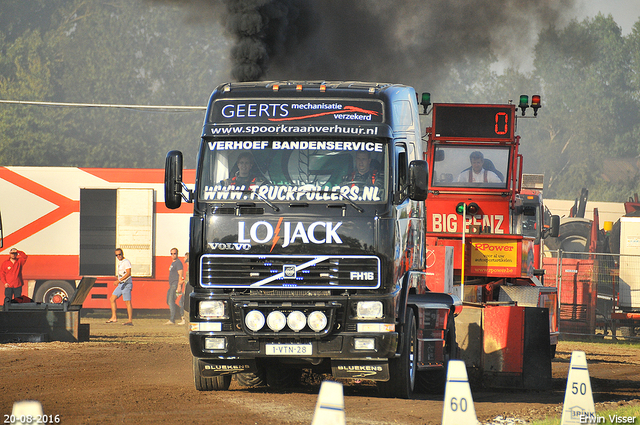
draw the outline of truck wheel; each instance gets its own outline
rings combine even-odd
[[[459,350],[456,339],[454,315],[450,313],[447,322],[447,327],[445,337],[445,348],[443,366],[441,369],[437,369],[418,372],[417,379],[418,388],[422,391],[429,393],[434,393],[443,394],[446,384],[446,376],[449,360],[458,359],[459,355]]]
[[[227,391],[230,385],[232,376],[230,375],[222,375],[210,377],[204,377],[201,373],[203,361],[194,357],[193,360],[193,371],[195,387],[199,391]]]
[[[261,386],[266,384],[266,379],[264,370],[260,370],[259,372],[253,373],[250,372],[246,373],[240,373],[236,374],[236,378],[239,385],[248,387],[253,386]]]
[[[390,377],[389,381],[377,381],[378,392],[384,397],[394,397],[408,399],[412,397],[416,380],[416,362],[417,330],[415,316],[413,310],[408,307],[407,309],[402,338],[402,353],[400,357],[389,360],[389,369]]]
[[[37,288],[35,295],[35,302],[49,303],[56,304],[60,304],[72,297],[75,292],[74,288],[68,281],[46,281]]]

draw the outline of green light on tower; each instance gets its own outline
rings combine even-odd
[[[427,111],[428,106],[430,106],[431,105],[430,94],[429,92],[425,92],[423,93],[422,94],[420,104],[422,105],[424,109],[424,113],[428,112]]]
[[[528,95],[520,95],[519,106],[522,112],[522,116],[526,115],[525,114],[525,110],[529,107],[529,99]]]

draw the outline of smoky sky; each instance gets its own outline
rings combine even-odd
[[[524,49],[529,49],[539,31],[549,27],[563,24],[571,14],[575,0],[296,0],[174,0],[191,8],[192,20],[213,19],[223,25],[232,43],[230,54],[232,70],[230,78],[236,81],[275,79],[327,80],[368,80],[414,84],[426,80],[435,81],[461,60],[473,63],[474,58],[490,52],[497,56],[517,59]]]

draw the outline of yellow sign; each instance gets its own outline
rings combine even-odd
[[[519,254],[517,241],[499,241],[488,239],[474,239],[471,243],[469,266],[469,273],[474,274],[499,275],[504,276],[517,273],[518,261]]]

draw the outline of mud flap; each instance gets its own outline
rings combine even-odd
[[[200,359],[201,373],[202,377],[210,377],[249,372],[257,373],[258,371],[255,359],[216,359],[214,360]]]
[[[524,354],[525,353],[523,364],[523,387],[529,389],[549,389],[552,385],[552,372],[549,327],[549,316],[548,309],[544,308],[525,308]]]
[[[379,381],[388,381],[390,377],[389,372],[389,367],[387,362],[371,362],[356,360],[341,360],[332,360],[332,374],[334,378],[355,379],[363,379]]]
[[[464,360],[467,366],[470,379],[476,384],[491,388],[547,389],[551,387],[551,364],[550,343],[548,309],[536,307],[504,306],[487,306],[483,308],[466,307],[456,319],[457,339],[460,349],[460,358]]]

